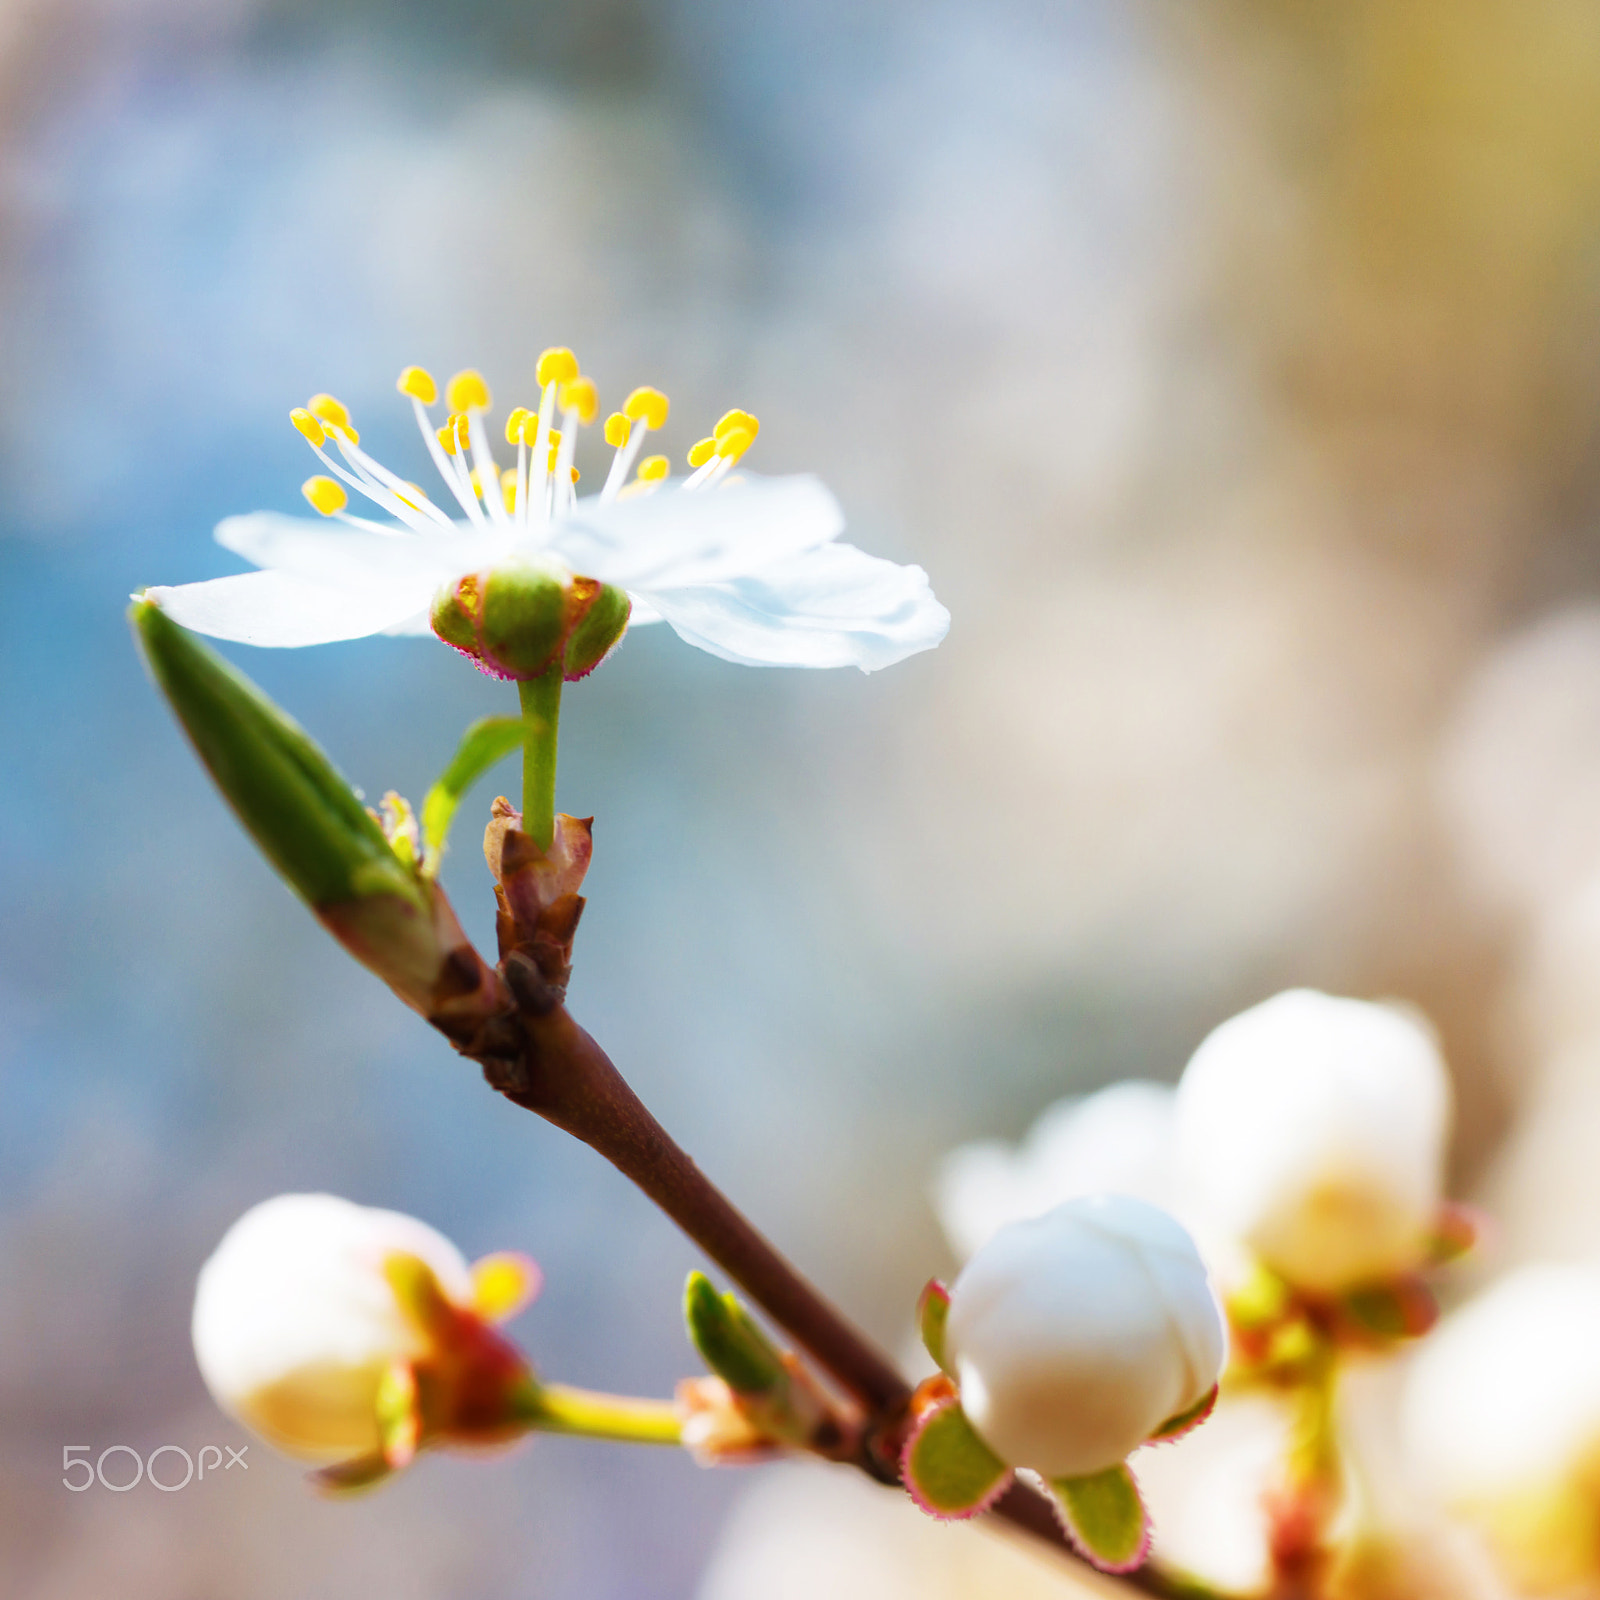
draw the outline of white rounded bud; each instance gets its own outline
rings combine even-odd
[[[1123,1195],[1071,1199],[1043,1216],[1005,1225],[976,1252],[953,1284],[945,1340],[967,1416],[987,1444],[1006,1462],[1056,1478],[1086,1476],[1120,1463],[1168,1420],[1198,1405],[1217,1382],[1225,1352],[1224,1326],[1200,1258],[1188,1234],[1165,1211]]]
[[[1600,1267],[1583,1263],[1530,1265],[1516,1270],[1444,1321],[1413,1359],[1402,1408],[1403,1439],[1416,1474],[1441,1501],[1482,1521],[1517,1583],[1539,1593],[1600,1579],[1600,1550],[1594,1539],[1594,1463],[1600,1459]]]
[[[395,1254],[424,1260],[451,1302],[466,1307],[473,1301],[472,1271],[451,1241],[414,1218],[323,1194],[277,1196],[250,1209],[230,1228],[199,1274],[192,1326],[197,1361],[208,1388],[223,1410],[289,1456],[314,1463],[344,1462],[380,1448],[377,1398],[380,1384],[392,1363],[426,1355],[426,1339],[404,1314],[383,1268]]]
[[[1177,1149],[1182,1210],[1205,1232],[1245,1245],[1293,1285],[1314,1293],[1331,1293],[1414,1269],[1420,1263],[1439,1202],[1443,1149],[1451,1101],[1448,1075],[1428,1028],[1398,1008],[1296,989],[1279,995],[1223,1023],[1200,1045],[1180,1081],[1177,1102]]]

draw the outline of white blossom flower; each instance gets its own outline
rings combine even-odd
[[[512,1378],[525,1369],[486,1325],[521,1305],[537,1283],[532,1264],[512,1257],[488,1257],[475,1273],[449,1239],[412,1217],[323,1194],[289,1194],[259,1203],[231,1227],[200,1272],[191,1327],[197,1361],[208,1388],[223,1410],[285,1454],[312,1463],[348,1463],[384,1453],[381,1390],[397,1369],[468,1355],[479,1367],[506,1368],[497,1378]],[[420,1321],[394,1271],[396,1262],[423,1264],[443,1298],[444,1317]]]
[[[1432,1033],[1401,1008],[1298,990],[1282,994],[1223,1023],[1200,1045],[1179,1083],[1177,1101],[1179,1190],[1183,1212],[1203,1233],[1242,1244],[1296,1287],[1315,1293],[1333,1293],[1412,1270],[1421,1263],[1439,1206],[1443,1149],[1451,1098],[1446,1070]]]
[[[1016,1147],[998,1140],[979,1141],[953,1149],[941,1163],[934,1184],[934,1204],[945,1234],[960,1257],[968,1257],[1006,1223],[1041,1214],[1065,1200],[1095,1193],[1125,1194],[1172,1211],[1175,1134],[1174,1091],[1166,1084],[1128,1079],[1088,1095],[1063,1098],[1045,1109]]]
[[[1600,1587],[1596,1486],[1600,1479],[1600,1266],[1588,1262],[1528,1265],[1514,1271],[1444,1321],[1414,1359],[1401,1412],[1408,1457],[1420,1480],[1442,1503],[1478,1522],[1517,1584],[1534,1593]]]
[[[986,1444],[1003,1460],[1053,1479],[1086,1477],[1121,1463],[1166,1423],[1200,1404],[1217,1383],[1225,1353],[1224,1325],[1197,1250],[1181,1226],[1160,1209],[1129,1197],[1097,1196],[1068,1201],[1043,1216],[1006,1225],[978,1250],[951,1286],[945,1348],[957,1380],[963,1411]]]
[[[517,465],[501,470],[488,443],[489,391],[478,373],[460,373],[448,385],[449,419],[437,430],[426,409],[438,396],[432,376],[410,367],[399,380],[455,511],[449,512],[364,452],[344,406],[322,395],[292,417],[332,475],[308,479],[305,495],[326,520],[318,522],[266,512],[228,518],[216,530],[217,541],[262,571],[145,592],[181,625],[212,636],[263,646],[301,646],[378,634],[426,634],[433,600],[465,577],[522,562],[626,591],[634,625],[665,620],[685,640],[726,660],[751,665],[881,668],[941,642],[950,622],[920,567],[896,565],[839,541],[844,519],[831,493],[812,476],[759,478],[733,472],[760,426],[746,411],[731,412],[689,453],[695,471],[671,481],[665,456],[637,459],[643,439],[667,420],[666,396],[637,389],[604,430],[617,453],[599,495],[577,499],[572,464],[578,428],[596,414],[595,389],[567,350],[551,350],[539,361],[540,408],[513,410],[505,432],[517,450]],[[387,514],[382,521],[350,515],[346,486]]]

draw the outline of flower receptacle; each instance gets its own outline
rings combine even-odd
[[[573,573],[558,562],[527,559],[464,576],[436,597],[429,616],[435,633],[491,675],[522,681],[537,679],[559,664],[566,679],[585,677],[617,645],[626,629],[632,606],[624,590]]]

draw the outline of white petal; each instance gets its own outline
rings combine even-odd
[[[224,519],[214,531],[218,543],[262,568],[271,569],[332,588],[363,587],[368,584],[426,575],[435,587],[465,569],[460,563],[473,554],[467,544],[446,534],[424,535],[398,528],[391,534],[351,527],[334,519],[302,519],[271,512],[258,512]]]
[[[938,644],[949,630],[949,614],[933,595],[925,572],[917,566],[900,566],[841,543],[829,543],[754,574],[696,588],[650,589],[648,598],[683,639],[719,657],[740,664],[825,668],[853,665],[873,672]]]
[[[362,637],[382,632],[406,620],[425,607],[432,595],[425,585],[420,595],[415,585],[385,585],[341,591],[275,571],[260,571],[180,586],[148,588],[144,593],[182,626],[210,636],[260,646],[297,647]]]
[[[843,514],[831,493],[813,476],[762,479],[755,477],[710,490],[686,492],[671,483],[653,492],[602,505],[587,498],[552,529],[551,548],[580,572],[632,590],[656,590],[717,583],[760,571],[834,539],[844,528]]]

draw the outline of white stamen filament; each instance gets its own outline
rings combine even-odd
[[[416,513],[381,486],[340,466],[322,447],[312,444],[311,448],[329,471],[366,497],[382,507],[417,532],[424,531],[423,525],[414,520]]]
[[[542,386],[537,429],[530,467],[530,498],[533,479],[536,473],[539,487],[537,497],[542,525],[547,526],[550,520],[548,460],[549,436],[558,385],[553,381]]]
[[[367,479],[386,489],[406,506],[425,517],[429,517],[442,527],[453,531],[454,525],[447,516],[424,495],[421,505],[415,505],[410,496],[414,492],[411,485],[370,456],[342,435],[333,435],[342,453],[353,468]]]
[[[553,496],[556,509],[564,515],[575,504],[576,496],[571,474],[579,424],[578,413],[575,408],[567,408],[562,415],[562,434],[554,476]]]
[[[466,514],[481,525],[483,518],[469,487],[464,487],[451,464],[452,459],[444,450],[425,408],[420,400],[412,396],[413,409],[422,437],[436,468]]]
[[[614,500],[624,484],[643,443],[650,430],[647,423],[640,419],[632,424],[628,440],[617,451],[600,495],[600,502],[604,504]]]
[[[690,491],[698,488],[713,475],[724,458],[719,455],[714,454],[686,478],[681,486],[683,491]]]
[[[481,408],[473,407],[467,412],[470,447],[479,482],[481,495],[489,511],[491,520],[499,527],[509,526],[509,521],[505,509],[498,468],[491,451],[484,413]]]

